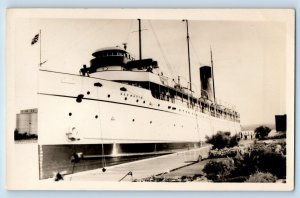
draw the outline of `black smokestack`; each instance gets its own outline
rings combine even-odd
[[[286,132],[287,124],[286,126],[287,118],[286,114],[282,115],[275,115],[276,131],[279,132],[279,131],[282,132]]]
[[[214,101],[213,84],[212,74],[212,70],[210,66],[203,66],[201,67],[200,68],[200,73],[201,91],[201,95],[202,97],[212,101],[213,103]]]

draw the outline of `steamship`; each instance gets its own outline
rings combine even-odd
[[[180,82],[180,78],[175,82],[160,72],[158,62],[152,59],[142,59],[141,47],[140,41],[140,57],[137,61],[125,48],[117,47],[112,47],[100,49],[92,54],[93,58],[89,67],[85,66],[80,69],[81,73],[79,75],[48,70],[39,68],[38,98],[39,106],[39,136],[40,178],[47,178],[47,172],[65,170],[67,164],[80,158],[105,158],[130,155],[144,155],[158,153],[168,153],[183,149],[199,148],[205,140],[205,136],[209,136],[219,131],[227,131],[234,134],[240,131],[240,116],[238,112],[230,108],[215,102],[213,75],[213,60],[211,66],[200,66],[201,96],[197,96],[192,90],[192,83],[189,83],[190,87],[183,87]],[[141,39],[141,22],[139,19],[139,35]],[[187,30],[187,44],[189,48],[189,35]],[[185,19],[187,28],[189,22]],[[52,164],[56,164],[54,169]]]

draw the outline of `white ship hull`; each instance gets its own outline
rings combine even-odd
[[[65,170],[65,165],[72,166],[70,159],[73,153],[81,153],[86,156],[101,156],[140,155],[152,153],[159,153],[170,152],[171,150],[192,148],[201,146],[201,142],[205,142],[205,136],[209,136],[219,131],[229,131],[233,134],[240,132],[240,125],[238,122],[215,117],[201,112],[199,108],[188,108],[187,105],[180,101],[175,101],[175,103],[164,101],[154,98],[149,90],[112,81],[76,75],[39,70],[38,106],[39,110],[38,117],[38,121],[40,157],[40,178],[45,178],[50,177],[49,173]],[[58,165],[54,168],[49,165],[54,162],[58,164],[63,164],[60,169]],[[75,101],[80,94],[84,95],[81,102]],[[93,85],[100,82],[101,87]],[[127,91],[121,91],[122,86]],[[70,132],[72,136],[74,138],[70,140]],[[58,161],[63,159],[64,162]]]
[[[112,144],[117,143],[152,143],[175,142],[199,142],[205,140],[205,136],[209,136],[219,131],[229,131],[234,134],[240,131],[240,123],[233,121],[214,117],[201,112],[200,109],[194,108],[195,109],[185,107],[181,102],[173,103],[156,99],[151,95],[150,91],[141,88],[110,81],[61,73],[56,73],[44,71],[40,71],[39,76],[39,127],[39,144],[97,144],[108,143]],[[75,141],[69,141],[66,134],[76,127],[77,137],[81,140]],[[82,102],[76,102],[76,97],[80,94],[84,95]],[[101,83],[101,87],[94,86],[94,83]],[[125,87],[128,91],[121,91],[120,87]]]

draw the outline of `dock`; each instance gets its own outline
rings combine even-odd
[[[210,149],[210,145],[206,145],[200,148],[191,149],[170,154],[160,156],[131,162],[108,167],[105,168],[104,172],[102,168],[93,170],[85,171],[67,175],[64,176],[64,181],[102,181],[123,182],[125,181],[130,182],[135,180],[139,180],[148,177],[168,173],[186,166],[190,165],[208,157],[208,154]]]

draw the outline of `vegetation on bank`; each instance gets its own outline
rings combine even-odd
[[[18,133],[20,132],[16,129],[15,128],[14,135],[14,140],[37,140],[38,138],[39,137],[35,134],[28,134],[27,132],[23,133]]]
[[[232,147],[237,146],[240,140],[239,136],[237,134],[233,136],[232,137],[230,132],[224,132],[219,131],[217,134],[210,136],[212,137],[206,136],[206,143],[211,144],[212,144],[214,150],[215,149],[219,149],[228,148]]]
[[[269,127],[265,126],[260,126],[258,127],[254,130],[255,136],[257,139],[262,139],[266,138],[271,131],[271,129]]]
[[[230,137],[224,133],[219,132],[208,139],[210,143],[213,143],[213,149],[209,153],[209,158],[217,158],[217,161],[211,161],[206,164],[203,170],[209,180],[216,182],[274,182],[278,179],[286,179],[286,144],[285,140],[277,141],[273,141],[269,143],[265,143],[264,141],[255,141],[247,146],[231,146],[232,144],[227,144],[219,149],[214,144],[219,144],[224,145],[224,142],[229,142]],[[263,140],[266,139],[268,134],[271,130],[266,127],[259,127],[255,130],[257,137]],[[212,140],[219,140],[217,141],[210,141]]]
[[[244,182],[253,183],[275,183],[277,181],[277,177],[273,175],[270,173],[257,172],[249,176],[249,178]]]
[[[205,167],[197,172],[197,167],[194,175],[190,176],[186,176],[178,174],[176,177],[168,177],[168,174],[158,175],[149,177],[139,180],[135,180],[133,181],[146,182],[190,182],[194,181],[199,182],[237,182],[260,183],[272,183],[280,181],[280,180],[284,182],[286,178],[286,148],[285,133],[270,137],[267,137],[271,130],[265,127],[258,127],[255,131],[259,134],[255,140],[251,141],[240,142],[239,136],[232,136],[227,132],[219,132],[212,136],[207,138],[207,143],[212,144],[212,150],[209,151],[209,158],[201,162]]]

